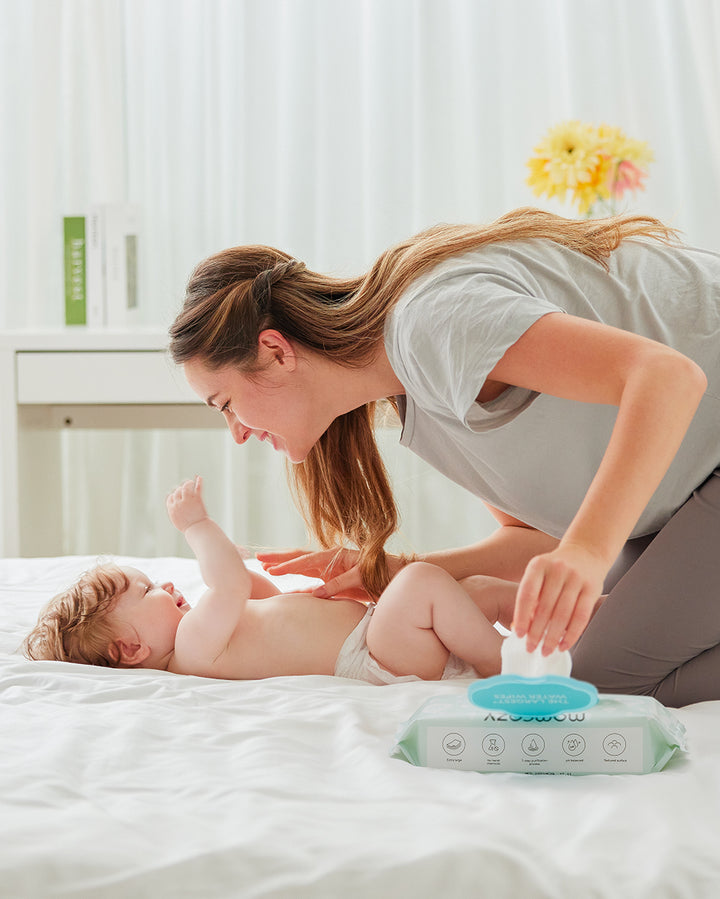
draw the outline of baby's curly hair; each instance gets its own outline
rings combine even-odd
[[[119,666],[108,654],[108,647],[116,635],[108,619],[115,598],[129,588],[129,580],[120,568],[111,564],[101,564],[83,574],[71,587],[54,597],[40,612],[37,624],[25,639],[21,647],[23,654],[30,660],[51,660],[112,667]]]

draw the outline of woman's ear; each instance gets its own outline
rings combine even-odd
[[[125,640],[121,638],[117,638],[108,645],[108,656],[114,663],[122,667],[139,667],[147,659],[151,652],[151,648],[144,644],[133,641]]]
[[[278,364],[288,371],[293,371],[297,363],[297,357],[293,346],[289,340],[277,330],[270,329],[260,332],[258,340],[258,359],[260,370],[268,368],[274,363]]]

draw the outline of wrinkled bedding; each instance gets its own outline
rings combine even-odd
[[[318,899],[406,896],[420,899],[610,897],[714,897],[720,894],[720,702],[702,703],[676,711],[687,729],[688,751],[656,774],[575,777],[477,773],[416,767],[389,756],[398,729],[428,697],[465,692],[468,679],[375,686],[333,677],[274,678],[262,681],[219,681],[152,671],[118,671],[50,662],[30,662],[13,653],[45,601],[95,561],[89,557],[0,560],[0,894],[4,897],[278,897]],[[175,579],[191,603],[202,590],[197,562],[186,559],[120,559],[158,577]],[[296,589],[303,579],[281,578],[283,589]]]

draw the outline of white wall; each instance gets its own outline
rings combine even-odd
[[[98,200],[129,200],[144,207],[142,290],[145,322],[166,325],[179,307],[186,278],[198,259],[225,246],[253,241],[279,245],[320,270],[359,273],[389,244],[437,221],[486,221],[516,206],[537,202],[525,184],[525,162],[547,127],[568,118],[613,124],[650,143],[655,153],[647,189],[632,205],[680,227],[692,243],[720,250],[717,203],[720,192],[720,74],[720,2],[706,0],[344,0],[0,0],[0,197],[0,327],[35,327],[62,324],[61,217]],[[225,434],[64,434],[65,552],[171,553],[184,548],[166,521],[161,500],[176,480],[198,471],[205,475],[212,510],[240,541],[279,545],[304,542],[304,531],[288,500],[281,463],[266,446],[234,448]],[[474,541],[490,526],[479,502],[385,441],[403,513],[405,545],[420,550]],[[117,473],[108,479],[100,460]]]

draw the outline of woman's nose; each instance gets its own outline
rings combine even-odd
[[[161,588],[172,595],[174,592],[174,584],[171,582],[166,582],[162,584],[161,583]]]
[[[251,435],[252,431],[246,427],[235,417],[232,421],[228,421],[228,426],[234,441],[239,445],[241,445],[245,443]]]

